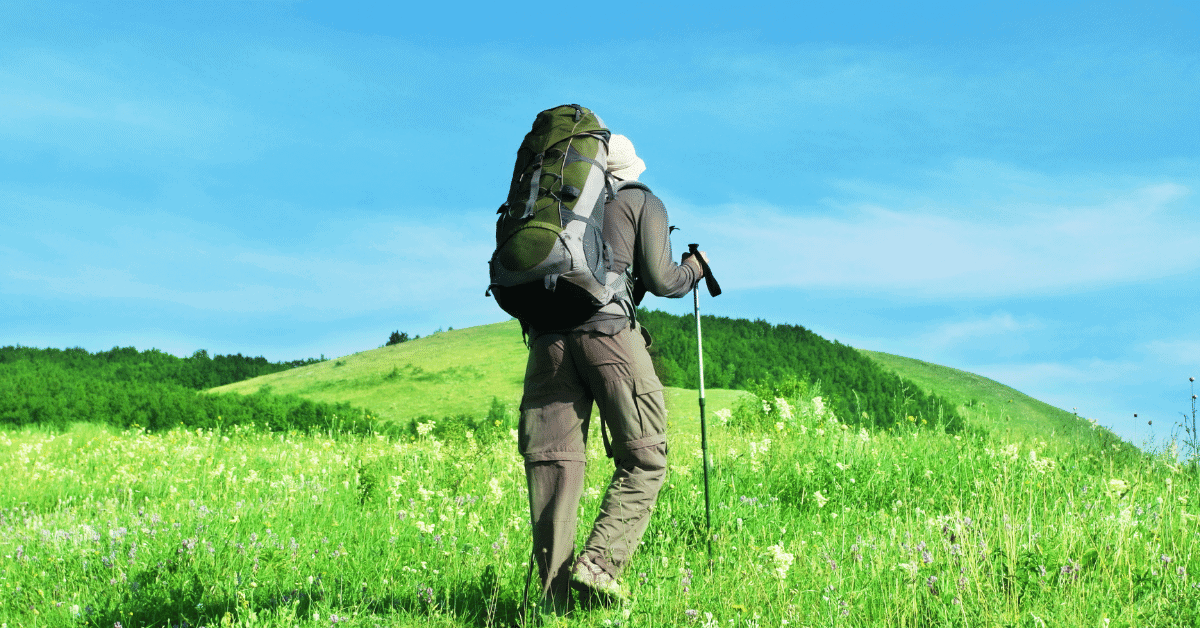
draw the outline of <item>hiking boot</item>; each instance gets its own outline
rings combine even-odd
[[[571,571],[571,582],[572,586],[586,595],[594,596],[609,602],[627,600],[626,594],[618,580],[592,559],[586,556],[580,556],[575,563]]]

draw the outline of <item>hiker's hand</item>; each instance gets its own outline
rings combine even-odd
[[[704,277],[703,265],[697,264],[697,268],[698,272],[697,278]],[[682,254],[682,262],[680,263],[684,263],[693,255],[689,252],[687,252]],[[702,260],[703,259],[705,263],[708,263],[708,258],[705,251],[699,251],[699,254]]]

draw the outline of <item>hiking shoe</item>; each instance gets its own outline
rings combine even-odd
[[[598,565],[590,557],[582,556],[576,560],[571,572],[571,583],[573,587],[584,593],[597,596],[608,601],[625,601],[627,597],[623,588],[614,576]]]

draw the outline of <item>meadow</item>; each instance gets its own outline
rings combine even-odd
[[[843,423],[823,404],[818,387],[803,387],[802,394],[719,407],[711,415],[713,562],[707,556],[700,443],[695,412],[676,409],[670,421],[670,475],[643,545],[623,577],[632,597],[623,605],[577,609],[550,625],[743,627],[806,626],[1194,626],[1200,623],[1200,475],[1169,453],[1148,455],[1079,419],[1079,429],[1096,437],[1082,444],[1056,436],[1018,438],[975,430],[952,434],[925,420],[907,416],[894,429],[872,432]],[[269,432],[253,426],[148,431],[79,424],[62,432],[28,427],[0,434],[0,561],[0,626],[529,626],[522,609],[529,545],[524,476],[510,433],[486,442],[465,430],[428,420],[410,437],[358,436],[330,431]],[[582,520],[593,518],[610,471],[594,426]],[[980,404],[959,408],[969,421],[986,424],[989,410]],[[514,411],[509,406],[497,420],[510,430]]]

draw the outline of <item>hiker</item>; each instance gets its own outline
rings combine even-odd
[[[633,284],[625,285],[614,301],[600,308],[584,322],[566,327],[526,325],[530,348],[521,407],[518,448],[524,458],[530,499],[534,556],[542,586],[542,610],[565,612],[571,586],[590,596],[612,599],[624,597],[618,579],[644,534],[666,474],[666,412],[662,388],[647,351],[651,336],[635,321],[635,306],[646,292],[665,297],[684,297],[703,275],[701,264],[687,253],[677,265],[671,255],[667,214],[663,202],[637,180],[646,167],[627,137],[612,134],[608,144],[607,167],[617,194],[604,203],[603,236],[612,249],[612,271],[619,274],[632,265]],[[593,402],[598,406],[606,448],[616,466],[590,535],[577,558],[572,562],[578,510],[585,479],[585,448]]]

